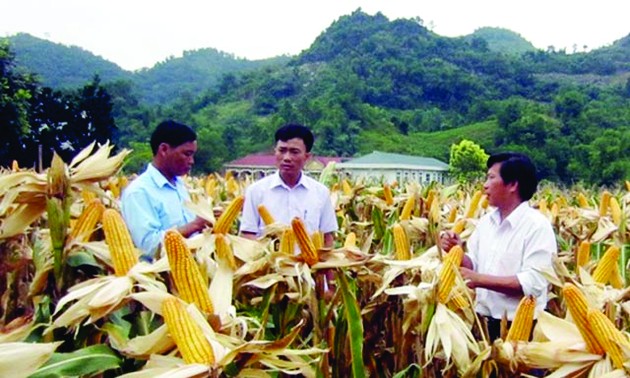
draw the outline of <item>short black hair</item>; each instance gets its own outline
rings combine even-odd
[[[306,147],[306,152],[310,152],[314,143],[314,135],[308,127],[298,124],[286,124],[278,129],[275,134],[275,142],[282,141],[286,142],[291,139],[297,138],[302,139]]]
[[[495,163],[501,163],[499,173],[504,183],[508,184],[518,182],[519,194],[521,200],[526,201],[530,199],[536,191],[538,182],[535,165],[527,155],[521,153],[511,152],[504,152],[491,155],[487,162],[487,169],[491,168]]]
[[[197,138],[195,131],[190,127],[184,124],[176,122],[172,120],[165,120],[159,124],[153,132],[151,136],[150,143],[153,154],[155,156],[161,143],[166,143],[172,147],[177,147],[185,143],[195,141]]]

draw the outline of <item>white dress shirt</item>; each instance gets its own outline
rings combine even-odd
[[[551,224],[538,210],[532,209],[526,201],[513,210],[511,214],[502,221],[498,209],[481,218],[474,232],[467,243],[468,253],[476,272],[496,276],[512,276],[516,275],[525,295],[533,295],[536,299],[536,310],[543,310],[547,303],[548,282],[538,271],[544,268],[551,267],[552,257],[557,251],[556,238]],[[505,310],[508,320],[512,320],[521,296],[509,296],[502,293],[481,288],[476,288],[476,294],[477,304],[476,309],[477,313],[497,319],[501,319]]]

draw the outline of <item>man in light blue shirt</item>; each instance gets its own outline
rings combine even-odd
[[[155,258],[163,239],[165,231],[175,227],[185,238],[204,229],[209,223],[202,218],[197,217],[183,205],[190,198],[181,176],[189,173],[194,163],[194,155],[197,149],[196,134],[189,126],[168,120],[158,124],[151,137],[151,146],[153,154],[152,162],[148,164],[147,169],[123,190],[121,201],[122,214],[130,231],[134,243],[142,252],[142,258],[149,261]]]

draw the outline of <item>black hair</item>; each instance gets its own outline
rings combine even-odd
[[[487,169],[491,168],[495,163],[501,163],[499,172],[502,179],[505,184],[517,182],[521,200],[526,201],[530,199],[536,191],[538,180],[536,174],[536,169],[534,164],[528,156],[520,153],[510,152],[492,154],[487,161]]]
[[[291,139],[297,138],[302,139],[306,147],[306,152],[310,152],[314,143],[314,136],[310,129],[305,126],[298,124],[286,124],[278,129],[275,134],[275,142],[282,141],[286,142]]]
[[[185,143],[195,141],[197,138],[195,131],[189,126],[171,120],[167,120],[160,123],[153,132],[151,136],[150,143],[153,154],[155,156],[161,143],[166,143],[172,147],[177,147]]]

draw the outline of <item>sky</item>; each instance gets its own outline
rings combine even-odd
[[[622,0],[342,0],[108,0],[0,0],[0,38],[22,32],[68,46],[78,46],[117,64],[127,70],[135,70],[153,65],[170,57],[180,57],[184,51],[205,48],[214,48],[246,59],[262,59],[284,54],[295,55],[306,49],[336,20],[360,8],[370,15],[380,12],[391,20],[402,18],[408,19],[419,17],[429,29],[442,36],[455,37],[469,34],[481,27],[500,27],[514,31],[541,50],[550,46],[572,52],[575,45],[581,51],[606,46],[630,34],[630,2]]]

